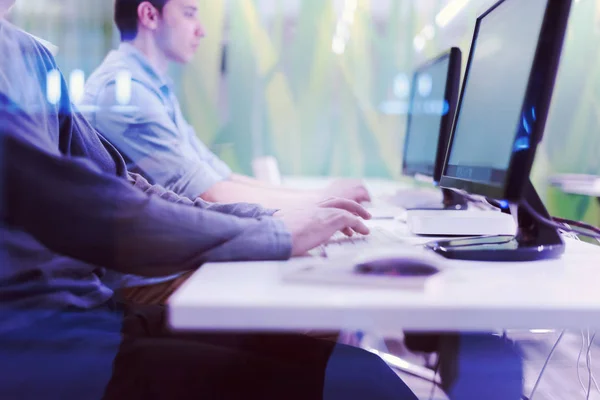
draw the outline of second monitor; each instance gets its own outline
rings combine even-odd
[[[409,109],[406,127],[406,134],[403,151],[402,174],[419,180],[437,185],[440,179],[454,119],[460,85],[461,63],[461,50],[454,47],[439,56],[421,65],[414,72],[411,87]],[[467,205],[463,197],[452,191],[442,190],[443,198],[440,202],[439,195],[432,195],[427,191],[414,192],[400,191],[392,201],[396,205],[406,209],[464,209]]]

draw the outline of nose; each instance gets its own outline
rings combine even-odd
[[[205,35],[205,31],[203,25],[199,22],[198,21],[195,32],[196,37],[201,38],[203,38]]]

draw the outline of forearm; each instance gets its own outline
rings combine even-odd
[[[265,209],[256,204],[240,203],[223,204],[217,203],[211,203],[206,201],[201,198],[197,198],[193,201],[186,197],[180,196],[175,193],[157,185],[150,185],[148,181],[138,174],[129,173],[129,181],[138,189],[148,194],[155,195],[160,197],[170,202],[183,204],[193,206],[207,210],[244,218],[257,218],[265,216],[271,216],[277,211],[274,209]]]
[[[90,162],[47,154],[11,137],[4,136],[1,145],[4,164],[2,174],[5,193],[1,214],[3,223],[25,230],[53,251],[93,264],[123,272],[147,276],[163,276],[196,268],[205,261],[280,259],[289,258],[291,251],[291,237],[280,221],[270,218],[259,220],[238,218],[181,204],[168,202],[156,196],[151,196],[133,188],[125,180],[99,172]]]
[[[252,186],[257,187],[280,191],[290,194],[297,195],[308,195],[318,197],[319,200],[322,200],[322,195],[319,189],[304,189],[292,188],[270,184],[270,183],[260,181],[254,178],[242,175],[236,174],[232,174],[230,180]]]
[[[297,192],[279,188],[272,189],[263,187],[258,187],[234,181],[223,181],[214,185],[206,192],[201,196],[204,200],[212,202],[225,203],[247,202],[259,204],[264,207],[278,209],[282,208],[299,207],[315,203],[322,199],[318,194],[308,191]]]
[[[256,187],[259,187],[271,189],[279,189],[282,187],[270,183],[261,181],[257,179],[247,176],[233,173],[230,177],[231,181],[248,185]]]

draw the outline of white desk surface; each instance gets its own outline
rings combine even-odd
[[[322,330],[357,329],[381,333],[404,330],[467,331],[494,331],[500,329],[561,328],[588,328],[600,329],[600,247],[568,238],[565,255],[557,260],[521,263],[494,263],[447,261],[443,272],[429,279],[424,290],[411,290],[284,282],[280,278],[282,269],[293,267],[304,260],[295,259],[285,262],[254,262],[205,264],[169,300],[169,322],[174,329],[195,330],[260,330],[265,331],[317,329]],[[405,225],[397,221],[370,221],[374,225],[393,227],[396,232],[410,241],[424,242],[431,239],[411,237]]]
[[[600,189],[593,187],[592,188],[584,186],[573,185],[571,186],[565,186],[560,189],[567,194],[573,194],[592,197],[600,197]]]
[[[562,175],[557,175],[550,178],[550,183],[562,190],[564,193],[571,194],[594,197],[600,197],[600,177],[598,176],[579,174],[560,174]]]

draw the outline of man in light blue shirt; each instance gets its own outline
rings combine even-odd
[[[87,82],[83,104],[92,125],[117,147],[126,160],[130,170],[141,174],[152,183],[159,184],[189,198],[201,197],[207,201],[225,203],[242,201],[261,204],[266,207],[285,208],[314,203],[329,197],[343,197],[360,202],[369,200],[369,193],[359,181],[337,181],[324,190],[305,191],[285,189],[260,182],[252,178],[236,174],[201,142],[193,129],[184,118],[167,72],[169,62],[188,63],[193,57],[204,33],[197,16],[196,0],[159,0],[149,1],[116,0],[115,5],[115,21],[121,33],[122,42],[118,49],[111,52]]]
[[[117,50],[110,52],[102,64],[89,78],[81,107],[91,124],[118,149],[125,160],[130,171],[140,174],[152,184],[156,184],[193,200],[197,198],[214,203],[256,203],[268,208],[285,209],[304,207],[332,197],[342,197],[358,201],[370,200],[368,193],[362,185],[355,182],[340,181],[321,191],[302,191],[272,187],[248,177],[237,175],[202,143],[183,115],[171,81],[167,74],[168,64],[172,61],[185,63],[191,60],[204,33],[198,20],[196,0],[116,0],[115,5],[115,21],[121,32],[122,42]],[[109,272],[103,281],[113,288],[123,288],[127,298],[144,303],[161,302],[186,279],[186,275],[151,278]]]

